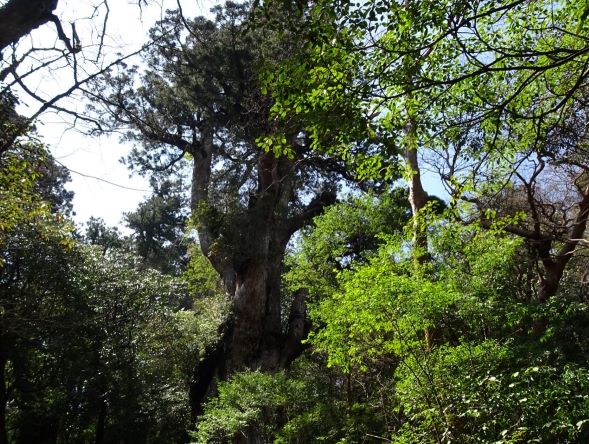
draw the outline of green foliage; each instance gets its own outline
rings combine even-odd
[[[66,219],[68,194],[63,188],[63,180],[48,175],[47,168],[51,161],[42,147],[28,143],[16,146],[3,154],[0,172],[1,213],[0,228],[1,261],[0,274],[0,359],[2,384],[6,389],[2,406],[10,442],[93,442],[101,434],[107,443],[123,440],[131,442],[182,442],[189,419],[187,388],[198,353],[194,346],[197,336],[176,309],[188,297],[184,282],[153,271],[140,269],[141,259],[119,248],[126,243],[115,230],[108,229],[98,220],[90,220],[87,236],[89,246],[76,242],[72,223]]]
[[[107,258],[95,251],[77,268],[79,289],[85,295],[89,319],[82,327],[89,332],[83,337],[87,338],[88,370],[98,367],[99,373],[87,381],[110,407],[107,411],[105,434],[112,437],[131,436],[151,436],[155,442],[164,442],[182,435],[182,428],[187,425],[188,417],[186,386],[190,376],[191,364],[196,355],[191,353],[192,338],[173,311],[184,298],[185,290],[181,282],[153,271],[141,271],[136,267],[140,262],[137,257],[115,252]]]
[[[178,313],[186,328],[190,329],[193,346],[196,347],[199,358],[204,356],[208,348],[215,345],[219,338],[221,326],[227,321],[231,308],[231,302],[222,287],[221,279],[206,257],[202,253],[198,245],[193,245],[188,251],[190,259],[182,277],[187,287],[189,296],[191,310]]]
[[[186,213],[187,201],[183,184],[181,180],[164,179],[158,183],[152,179],[153,194],[140,204],[136,210],[125,214],[125,218],[127,225],[133,232],[134,245],[138,255],[143,258],[145,267],[156,269],[164,273],[177,275],[181,273],[186,266],[187,256],[186,240],[182,238],[188,217]]]
[[[121,249],[128,248],[127,242],[117,227],[107,227],[104,220],[100,218],[91,217],[86,223],[86,229],[82,239],[87,244],[101,247],[104,255],[105,254],[114,249]]]
[[[201,297],[212,296],[223,293],[219,276],[208,260],[203,254],[198,245],[194,245],[188,249],[189,259],[188,265],[182,276],[188,287],[191,294],[196,297]]]
[[[219,394],[205,405],[205,412],[199,421],[198,430],[194,437],[196,443],[231,442],[238,433],[242,433],[246,436],[250,433],[254,433],[266,442],[270,441],[274,430],[282,423],[286,422],[296,409],[303,408],[308,388],[305,382],[287,378],[283,372],[268,374],[257,372],[249,372],[235,374],[230,381],[220,383],[218,389]]]
[[[230,313],[231,303],[230,299],[224,293],[218,293],[211,296],[207,296],[194,301],[192,313],[194,325],[195,329],[192,334],[191,339],[198,347],[199,351],[199,356],[202,357],[208,347],[214,345],[218,340],[220,332],[220,328],[227,320]]]
[[[497,442],[501,443],[518,442],[584,442],[588,433],[584,426],[587,413],[587,368],[573,364],[559,365],[532,365],[517,357],[511,344],[500,344],[494,341],[484,341],[479,344],[464,344],[454,347],[442,347],[430,356],[427,369],[412,361],[399,372],[401,382],[398,387],[401,407],[407,419],[395,434],[395,442],[433,442],[436,438],[453,442]]]
[[[330,294],[337,285],[336,276],[337,272],[356,264],[366,262],[384,241],[383,235],[401,233],[404,226],[409,221],[410,213],[407,203],[407,193],[405,189],[397,188],[389,192],[378,195],[370,195],[350,196],[344,201],[328,208],[324,214],[315,218],[313,227],[304,231],[300,243],[300,251],[288,258],[289,270],[284,279],[290,291],[294,292],[302,288],[307,289],[313,299]]]
[[[334,371],[326,369],[322,360],[313,359],[307,356],[300,359],[290,369],[272,374],[256,372],[237,373],[231,380],[219,384],[218,394],[205,405],[205,411],[198,423],[198,430],[193,436],[195,443],[217,443],[232,442],[236,439],[246,439],[285,444],[316,442],[335,443],[361,442],[367,434],[383,428],[382,419],[378,414],[378,407],[364,399],[359,393],[374,389],[367,384],[357,393],[342,388],[351,381]]]
[[[581,246],[568,234],[587,196],[587,1],[488,1],[441,0],[348,2],[337,0],[275,2],[263,11],[232,3],[214,9],[215,19],[187,20],[168,12],[151,34],[159,43],[148,48],[140,87],[134,88],[138,67],[108,74],[112,125],[134,123],[128,138],[140,143],[128,162],[141,172],[177,166],[187,157],[202,167],[194,216],[207,242],[207,256],[231,268],[225,277],[228,288],[237,273],[270,257],[258,251],[280,249],[313,209],[305,204],[322,189],[337,189],[336,178],[354,179],[381,191],[398,177],[412,178],[418,171],[398,165],[401,149],[419,150],[448,186],[453,199],[447,212],[432,199],[408,227],[407,192],[397,187],[379,195],[355,196],[330,208],[305,230],[288,261],[283,290],[272,293],[273,302],[290,293],[305,294],[314,329],[308,339],[309,353],[286,370],[269,373],[246,371],[217,382],[193,433],[194,442],[344,443],[378,441],[401,443],[580,443],[589,441],[589,315],[586,259],[577,251],[568,252],[558,296],[539,304],[533,274],[557,266],[557,246]],[[89,221],[85,245],[77,244],[67,219],[72,195],[63,188],[68,176],[35,140],[13,141],[24,132],[14,112],[15,99],[2,93],[0,113],[0,353],[4,412],[11,442],[184,442],[190,421],[187,388],[194,383],[195,367],[218,342],[232,306],[206,256],[180,242],[186,222],[186,200],[180,183],[166,179],[154,184],[154,193],[127,216],[134,243],[98,220]],[[411,231],[423,230],[422,252],[409,240]],[[248,237],[263,222],[281,228]],[[270,266],[280,269],[281,249]],[[468,223],[479,219],[485,230]]]
[[[351,50],[358,36],[354,30],[345,29],[338,25],[339,17],[331,8],[318,5],[309,9],[307,16],[301,16],[294,24],[300,31],[292,32],[292,38],[298,43],[297,48],[278,64],[271,60],[261,74],[263,81],[262,92],[271,96],[274,102],[270,110],[272,117],[280,121],[286,131],[295,121],[303,128],[310,141],[310,147],[316,152],[325,152],[341,158],[345,163],[346,169],[362,180],[376,179],[390,181],[398,177],[399,173],[397,158],[398,148],[388,132],[382,130],[380,125],[375,125],[374,118],[380,111],[369,102],[370,85],[357,81],[363,77],[363,52]],[[258,142],[261,147],[278,155],[290,153],[282,133],[261,137]]]
[[[37,231],[43,238],[58,237],[65,247],[70,242],[69,235],[72,227],[63,220],[62,216],[53,211],[63,203],[66,207],[71,196],[62,189],[64,181],[60,178],[54,183],[45,170],[47,165],[51,165],[51,160],[44,147],[34,142],[25,142],[14,145],[10,151],[5,152],[0,160],[0,248],[5,248],[10,239],[18,228],[28,227],[32,230]],[[1,265],[6,258],[0,258]],[[43,198],[52,199],[51,203]]]
[[[517,263],[522,242],[498,231],[479,231],[445,221],[432,230],[432,261],[417,270],[403,241],[390,239],[369,262],[341,272],[338,277],[340,289],[310,309],[316,325],[322,325],[309,339],[317,350],[327,353],[329,365],[339,367],[346,373],[370,373],[387,363],[391,366],[394,388],[390,393],[399,422],[390,425],[387,433],[394,443],[444,442],[582,442],[586,439],[587,385],[587,341],[572,333],[583,331],[587,303],[561,300],[542,305],[532,304],[517,297]],[[539,334],[538,327],[549,320],[550,327]]]
[[[99,432],[93,428],[99,414],[105,414],[102,433],[110,440],[125,437],[163,442],[179,439],[188,423],[187,394],[185,389],[196,354],[190,354],[193,339],[172,312],[185,292],[181,283],[153,272],[140,272],[135,268],[138,258],[115,252],[106,257],[94,248],[82,247],[66,250],[55,242],[23,233],[20,237],[18,250],[11,250],[2,274],[3,327],[1,336],[4,356],[15,370],[8,375],[14,407],[10,409],[8,419],[19,440],[28,441],[53,436],[61,442],[75,436],[79,438]],[[20,274],[18,280],[10,280],[17,266]],[[30,428],[36,422],[47,425]]]

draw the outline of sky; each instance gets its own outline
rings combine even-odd
[[[72,179],[67,188],[75,192],[74,202],[75,220],[77,224],[84,224],[91,216],[102,217],[109,226],[121,226],[122,213],[133,211],[150,190],[147,180],[137,176],[130,177],[130,173],[120,161],[132,147],[120,141],[118,136],[85,136],[81,125],[73,125],[72,119],[67,115],[48,112],[41,115],[36,125],[39,137],[50,149],[56,160],[70,170]],[[176,8],[176,0],[150,1],[148,6],[139,7],[136,1],[110,0],[104,54],[107,60],[113,59],[119,52],[125,54],[133,52],[147,41],[147,33],[152,24],[161,17],[164,10]],[[100,0],[60,0],[55,14],[61,19],[65,32],[70,33],[70,23],[75,20],[76,30],[80,37],[84,54],[92,58],[97,36],[101,33],[105,9],[101,8],[93,19],[84,19],[92,14],[94,5],[100,4]],[[42,71],[39,76],[29,78],[27,83],[38,94],[48,98],[68,88],[72,80],[72,69],[68,66]],[[46,24],[19,42],[19,46],[48,44],[55,42],[55,31],[52,24]],[[214,5],[222,2],[213,0],[182,0],[183,10],[187,16],[205,15]],[[24,101],[18,112],[31,116],[40,105],[31,100],[24,100],[25,94],[21,92],[18,96]],[[84,112],[85,104],[82,97],[75,96],[62,104],[69,108]],[[93,66],[87,66],[87,71],[92,72]]]

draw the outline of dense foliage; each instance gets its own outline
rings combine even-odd
[[[123,217],[128,235],[94,217],[77,230],[72,223],[72,194],[65,187],[69,177],[15,111],[17,101],[8,88],[1,90],[0,112],[0,443],[363,443],[583,443],[589,441],[589,276],[587,222],[589,218],[589,164],[587,130],[588,1],[378,0],[357,3],[335,0],[267,1],[214,7],[212,18],[187,18],[181,10],[167,12],[152,30],[142,66],[116,66],[89,88],[92,118],[136,144],[128,166],[150,177],[153,193]]]

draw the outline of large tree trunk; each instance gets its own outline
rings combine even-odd
[[[283,259],[288,239],[283,236],[286,211],[291,191],[289,187],[289,177],[282,175],[282,170],[287,169],[289,162],[275,157],[273,153],[261,153],[258,160],[258,186],[256,195],[249,203],[245,221],[248,225],[238,227],[244,237],[238,248],[238,258],[234,259],[235,273],[235,288],[233,296],[233,312],[232,327],[227,348],[226,370],[230,373],[248,368],[252,369],[275,370],[279,364],[282,341],[280,303],[280,289]]]
[[[8,45],[15,43],[21,38],[52,19],[53,11],[57,8],[58,0],[9,0],[5,5],[0,8],[0,53]]]
[[[292,234],[309,222],[327,206],[335,201],[334,193],[320,193],[301,211],[289,214],[289,206],[292,193],[291,176],[294,162],[285,158],[276,158],[273,153],[260,153],[257,166],[258,184],[256,192],[251,194],[249,204],[243,211],[239,224],[221,227],[214,206],[209,200],[209,185],[211,170],[212,133],[205,136],[197,149],[193,150],[194,162],[192,194],[192,209],[200,217],[198,228],[201,249],[221,277],[226,291],[232,302],[232,313],[226,324],[221,329],[219,342],[207,352],[195,369],[195,376],[191,389],[191,406],[195,416],[201,413],[201,405],[210,391],[211,383],[215,377],[226,378],[232,374],[246,369],[272,371],[288,366],[303,350],[301,343],[308,331],[303,293],[295,295],[290,313],[281,313],[281,280],[286,246]],[[288,326],[282,326],[282,318],[289,318]],[[226,237],[234,240],[233,245],[226,245]],[[230,234],[221,232],[230,229]]]
[[[271,259],[267,258],[263,261],[256,261],[237,274],[233,310],[233,326],[228,342],[226,366],[229,373],[245,369],[275,370],[278,366],[280,359],[282,339],[280,317],[280,271],[281,257]],[[268,263],[273,260],[277,261],[279,265]]]

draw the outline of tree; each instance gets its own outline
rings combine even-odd
[[[337,287],[337,277],[342,271],[369,261],[388,236],[400,235],[411,217],[408,202],[407,190],[399,187],[391,191],[386,191],[379,195],[371,194],[352,196],[328,208],[325,213],[314,218],[313,224],[303,230],[295,250],[288,258],[288,270],[284,277],[290,292],[294,294],[299,291],[307,292],[311,301],[317,302],[332,294]]]
[[[276,33],[265,34],[262,24],[250,20],[252,12],[247,5],[227,3],[225,8],[215,8],[215,22],[202,18],[187,20],[176,12],[170,14],[151,33],[161,42],[149,51],[146,59],[149,69],[141,78],[141,87],[133,89],[136,68],[106,78],[111,94],[107,97],[97,97],[110,114],[112,125],[131,128],[129,137],[139,143],[130,160],[131,165],[143,171],[164,169],[188,156],[193,162],[191,205],[202,251],[220,275],[225,289],[232,299],[232,315],[223,328],[223,338],[214,354],[217,359],[202,362],[226,375],[245,368],[271,370],[287,365],[296,355],[301,337],[289,338],[285,331],[300,334],[300,330],[284,328],[280,319],[290,317],[281,312],[281,275],[286,247],[292,235],[335,200],[336,184],[341,176],[348,177],[343,163],[332,156],[312,153],[308,140],[294,121],[284,128],[286,135],[268,150],[258,147],[258,140],[275,131],[267,113],[271,104],[261,90],[259,75],[261,67],[298,48],[289,46],[288,35],[280,39]],[[200,400],[205,394],[210,382],[204,376],[200,382]],[[274,155],[282,149],[283,155]]]
[[[44,240],[31,232],[19,234],[18,248],[8,248],[6,264],[2,271],[2,301],[4,309],[2,339],[3,358],[9,408],[4,412],[12,442],[66,442],[80,440],[107,443],[124,439],[133,442],[182,442],[189,420],[188,387],[193,361],[198,356],[192,345],[194,338],[188,325],[190,318],[177,316],[173,310],[185,296],[181,283],[152,271],[140,271],[133,266],[140,260],[115,251],[104,257],[98,249],[80,246],[68,251],[52,240]],[[20,273],[17,279],[9,280],[17,266]]]
[[[312,20],[310,33],[316,37],[303,58],[297,56],[268,78],[269,88],[279,104],[275,117],[303,115],[314,137],[331,128],[324,119],[305,112],[326,103],[355,103],[378,133],[386,135],[377,156],[386,160],[391,154],[391,143],[404,158],[414,215],[424,208],[426,201],[420,179],[420,161],[433,166],[457,206],[474,201],[483,226],[490,226],[485,213],[493,210],[489,196],[511,186],[525,190],[528,203],[525,208],[535,220],[534,227],[507,223],[505,228],[528,239],[533,246],[539,269],[538,298],[545,301],[557,292],[559,281],[573,252],[581,246],[587,218],[587,190],[584,186],[587,164],[582,160],[585,147],[583,126],[586,83],[586,5],[582,2],[478,2],[444,1],[389,2],[374,0],[353,8],[348,2],[330,1],[319,3],[298,2],[301,11]],[[560,185],[560,195],[576,199],[554,233],[540,220],[549,208],[557,208],[559,200],[542,199],[537,184],[547,180]],[[428,248],[424,230],[416,218],[414,245],[423,251]],[[354,81],[337,74],[342,63],[354,75]],[[308,64],[304,73],[296,68],[302,63]],[[554,180],[555,175],[569,180]]]
[[[164,273],[179,275],[185,270],[187,262],[187,249],[184,235],[187,219],[187,200],[184,187],[181,180],[162,179],[161,183],[154,183],[153,194],[140,204],[136,210],[125,214],[126,225],[134,232],[134,242],[137,254],[143,258],[145,267],[157,269]]]
[[[187,298],[185,285],[178,279],[140,268],[141,259],[124,251],[125,242],[115,230],[106,228],[100,220],[90,220],[87,236],[88,245],[79,244],[69,219],[71,194],[63,188],[67,176],[52,170],[52,159],[42,146],[32,140],[18,141],[1,159],[0,178],[1,211],[0,231],[0,442],[9,443],[89,441],[107,443],[125,439],[131,442],[181,442],[185,440],[189,419],[188,389],[198,351],[194,340],[205,340],[196,334],[198,320],[194,312],[176,313],[177,309]]]
[[[43,370],[47,364],[42,357],[42,350],[52,347],[50,340],[42,341],[43,333],[52,328],[44,328],[42,319],[47,317],[46,309],[51,306],[68,287],[65,270],[72,244],[71,234],[72,226],[65,218],[70,211],[72,194],[63,187],[69,176],[55,164],[51,156],[41,144],[29,135],[11,146],[0,159],[0,191],[2,198],[0,227],[0,305],[2,309],[2,328],[0,332],[0,369],[2,376],[2,391],[0,403],[0,442],[7,443],[11,435],[18,439],[24,429],[30,428],[28,423],[21,428],[20,424],[15,424],[12,405],[16,404],[20,407],[32,400],[39,401],[28,378]],[[55,432],[50,416],[37,416],[28,409],[29,405],[22,410],[37,427],[40,443],[44,439],[51,439]],[[28,278],[39,273],[45,273],[43,282]],[[54,375],[47,372],[44,384],[51,385]],[[47,398],[46,410],[51,410],[55,400]],[[28,442],[26,436],[19,442]]]
[[[107,227],[103,219],[92,217],[86,222],[86,229],[82,238],[83,242],[101,248],[103,255],[106,255],[109,251],[118,249],[123,250],[127,247],[128,242],[122,235],[117,227]]]
[[[583,381],[588,370],[583,357],[588,350],[585,338],[573,339],[583,329],[587,301],[555,299],[542,304],[530,304],[520,293],[519,261],[523,240],[498,229],[488,230],[444,219],[429,229],[431,259],[418,269],[407,247],[408,238],[390,238],[368,262],[353,266],[338,275],[338,286],[311,309],[314,325],[321,325],[312,334],[309,341],[316,350],[327,353],[328,363],[361,382],[368,404],[378,406],[381,398],[388,399],[390,404],[372,414],[386,419],[384,428],[371,428],[369,433],[396,442],[508,442],[515,440],[549,442],[559,440],[578,442],[585,439],[587,430],[580,421],[588,399],[584,394],[572,401],[567,393],[585,393]],[[538,340],[538,332],[529,326],[549,313],[551,317],[551,331]],[[384,392],[370,392],[370,386],[382,387]],[[433,329],[436,333],[433,339],[423,333]]]

